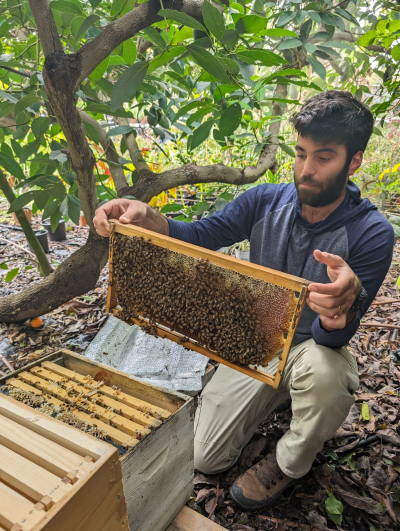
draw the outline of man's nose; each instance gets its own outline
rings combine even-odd
[[[311,159],[307,157],[303,165],[302,170],[301,172],[302,176],[311,175],[311,176],[315,174],[315,168],[313,163]]]

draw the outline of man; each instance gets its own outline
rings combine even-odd
[[[245,192],[219,212],[205,219],[190,224],[167,219],[146,205],[137,201],[115,200],[98,209],[94,222],[98,232],[105,237],[109,234],[107,218],[116,218],[198,245],[215,250],[249,238],[251,245],[251,262],[311,280],[306,305],[300,320],[281,382],[277,390],[221,364],[214,377],[203,391],[195,419],[195,468],[207,474],[219,473],[233,465],[259,425],[278,405],[291,398],[293,417],[290,428],[277,444],[276,450],[239,477],[231,488],[231,497],[244,510],[256,510],[273,504],[285,489],[309,471],[317,453],[342,423],[354,401],[353,394],[359,384],[357,366],[354,359],[345,347],[358,328],[361,318],[374,298],[390,266],[394,240],[392,226],[368,199],[361,199],[359,190],[348,178],[360,167],[373,127],[373,117],[367,106],[348,92],[329,91],[310,98],[291,122],[298,134],[293,184],[261,184]],[[273,374],[277,368],[276,358],[268,366],[267,371]]]

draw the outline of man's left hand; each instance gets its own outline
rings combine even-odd
[[[331,281],[331,284],[311,283],[308,288],[308,293],[306,301],[309,307],[314,311],[319,314],[322,325],[325,330],[330,331],[343,328],[354,318],[354,314],[349,314],[349,310],[358,296],[361,290],[361,283],[358,277],[343,259],[336,255],[315,250],[314,255],[315,259],[319,262],[327,265],[327,273]]]

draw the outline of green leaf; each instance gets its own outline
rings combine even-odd
[[[137,91],[143,81],[148,69],[149,63],[146,61],[139,61],[127,69],[121,76],[113,87],[111,99],[111,111],[114,111],[121,107],[123,103],[129,100]]]
[[[9,102],[5,101],[0,103],[0,118],[2,118],[10,114],[14,111],[15,105],[14,103]]]
[[[369,421],[370,419],[370,413],[368,404],[365,402],[363,402],[361,410],[362,421]]]
[[[336,8],[335,11],[337,13],[344,18],[348,20],[358,26],[360,26],[360,25],[357,19],[346,10],[341,8]]]
[[[81,206],[80,200],[76,197],[70,194],[68,194],[64,200],[64,202],[66,198],[67,202],[67,209],[68,215],[73,222],[77,225],[79,225],[79,222]]]
[[[400,60],[400,44],[398,44],[394,46],[391,51],[391,55],[395,61],[396,61]]]
[[[22,180],[26,179],[23,171],[19,164],[9,155],[3,151],[0,151],[0,166],[3,166],[5,170],[18,179]]]
[[[158,12],[158,15],[162,16],[175,21],[186,26],[206,32],[206,28],[199,22],[194,18],[187,14],[176,10],[168,9],[163,9]]]
[[[288,38],[283,41],[282,41],[278,47],[279,50],[282,50],[296,48],[303,46],[303,44],[301,40],[297,38]]]
[[[30,94],[23,97],[16,103],[14,112],[15,116],[17,116],[26,109],[30,110],[31,109],[27,109],[32,105],[41,101],[41,98],[40,98],[34,94]]]
[[[221,43],[228,47],[228,48],[232,48],[235,47],[238,41],[239,37],[239,31],[235,29],[226,29],[224,34],[222,38],[221,39]]]
[[[195,109],[196,108],[205,106],[207,103],[206,101],[199,99],[197,101],[193,101],[185,105],[178,110],[173,119],[172,123],[173,123],[186,114],[191,110]]]
[[[97,130],[92,124],[85,121],[83,123],[85,132],[85,136],[95,143],[95,144],[99,144],[99,134]]]
[[[110,137],[118,135],[127,134],[133,131],[133,127],[131,126],[117,126],[112,128],[107,132],[106,137]]]
[[[241,123],[242,111],[240,104],[238,102],[229,106],[223,113],[220,119],[219,126],[219,130],[222,138],[228,137],[233,134],[235,130],[239,127],[240,123]]]
[[[83,14],[82,8],[76,3],[68,0],[58,0],[50,2],[50,6],[51,8],[61,12],[64,13],[76,14],[81,15]]]
[[[57,208],[54,211],[50,217],[50,221],[51,229],[53,232],[56,230],[60,220],[61,214],[60,209],[57,204]]]
[[[225,26],[223,14],[207,0],[204,0],[202,11],[204,21],[207,28],[216,38],[216,39],[220,41],[224,34],[225,30]]]
[[[343,504],[335,497],[333,493],[327,490],[328,497],[325,501],[325,507],[329,513],[334,514],[342,514],[343,512]]]
[[[374,43],[375,39],[376,38],[378,34],[376,30],[370,30],[363,35],[357,40],[357,44],[364,47],[368,46]]]
[[[241,50],[236,53],[236,57],[242,61],[251,64],[255,64],[255,61],[259,61],[263,65],[268,67],[272,66],[276,66],[280,65],[287,64],[286,60],[277,54],[268,50],[258,49],[253,49],[251,50]]]
[[[184,205],[175,203],[171,203],[166,205],[160,209],[160,212],[163,213],[176,212],[182,210],[184,207]]]
[[[208,120],[202,124],[195,130],[193,134],[191,146],[191,150],[193,150],[197,147],[204,141],[207,139],[214,123],[214,120]]]
[[[36,195],[34,201],[39,210],[43,210],[45,207],[50,197],[50,190],[43,190]]]
[[[378,127],[374,126],[373,129],[373,134],[377,135],[378,136],[383,136],[383,133],[382,132]]]
[[[225,69],[228,72],[233,75],[238,75],[240,71],[240,69],[238,63],[226,57],[219,57],[218,59]]]
[[[42,219],[45,220],[46,220],[51,217],[51,216],[58,208],[58,203],[55,201],[53,201],[46,206],[42,214]]]
[[[135,42],[131,39],[127,39],[123,44],[123,57],[125,61],[129,64],[133,64],[135,62],[137,55],[137,48]]]
[[[316,59],[312,57],[308,57],[308,60],[311,66],[312,66],[312,70],[320,77],[323,79],[327,78],[326,77],[326,70],[323,64]]]
[[[238,20],[235,25],[235,29],[239,31],[239,33],[245,33],[249,34],[258,33],[264,30],[266,26],[267,20],[265,17],[261,17],[257,15],[246,15]]]
[[[17,212],[15,211],[20,210],[29,203],[34,200],[37,195],[42,192],[36,190],[32,190],[22,194],[19,196],[12,202],[8,211],[10,213]]]
[[[42,116],[44,117],[38,117],[33,120],[31,124],[31,128],[34,135],[37,137],[42,135],[49,129],[50,125],[50,121],[48,117]]]
[[[107,69],[109,64],[110,56],[108,56],[101,62],[89,76],[90,79],[95,82],[99,81],[103,76]]]
[[[5,282],[9,282],[13,280],[19,272],[19,268],[13,268],[15,269],[11,269],[6,275],[5,278]]]
[[[197,45],[192,44],[187,47],[195,62],[207,72],[216,79],[229,84],[230,80],[224,68],[218,59],[214,57],[211,53]]]
[[[295,157],[296,155],[296,154],[292,148],[285,144],[280,144],[280,148],[286,153],[292,157]]]
[[[2,263],[0,263],[0,269],[5,270],[9,269],[8,268],[8,265],[4,262]]]
[[[151,73],[161,66],[162,66],[170,62],[186,50],[186,46],[178,46],[171,48],[167,51],[157,56],[151,61],[150,61],[147,73]]]
[[[327,516],[337,525],[340,526],[342,522],[342,514],[337,514],[331,513],[326,509]]]
[[[96,23],[100,18],[99,16],[95,14],[91,14],[86,18],[84,20],[80,26],[75,36],[75,40],[79,40],[82,36],[84,36],[88,29]]]
[[[296,11],[294,12],[290,11],[286,11],[280,15],[276,24],[278,26],[284,26],[287,24],[296,17],[297,13]]]
[[[158,32],[156,28],[150,26],[144,30],[143,29],[143,33],[147,36],[149,40],[159,47],[163,51],[166,47],[166,43],[160,32]]]
[[[19,156],[20,163],[25,163],[28,159],[28,158],[34,154],[36,154],[39,149],[41,142],[39,141],[40,142],[35,141],[27,144],[23,147]]]
[[[277,28],[270,28],[272,29],[267,29],[262,32],[261,34],[265,36],[276,37],[297,37],[297,34],[293,31],[285,29]]]

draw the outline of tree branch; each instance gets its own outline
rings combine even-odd
[[[157,14],[161,7],[159,0],[150,0],[139,5],[129,12],[120,18],[108,24],[100,34],[81,48],[76,55],[80,63],[80,71],[77,76],[75,83],[77,87],[105,58],[109,56],[114,49],[126,40],[136,35],[136,34],[154,23],[163,20]],[[170,8],[184,12],[192,16],[197,17],[202,16],[202,0],[165,0],[163,3],[164,8]]]
[[[140,150],[135,137],[133,133],[128,133],[130,134],[124,135],[125,141],[127,147],[132,161],[139,175],[147,175],[153,173],[150,169],[147,163],[143,157]],[[125,118],[122,117],[118,118],[118,125],[124,126],[129,125],[129,121]]]
[[[228,167],[222,164],[211,165],[207,166],[198,166],[194,164],[188,164],[178,168],[169,170],[159,174],[154,173],[144,178],[139,177],[139,179],[131,189],[129,193],[141,198],[142,201],[147,202],[154,196],[165,190],[186,184],[211,183],[216,182],[240,185],[254,182],[276,163],[276,154],[279,144],[278,138],[281,120],[277,120],[268,127],[271,134],[269,143],[265,144],[260,154],[259,160],[255,166],[249,166],[243,169]],[[276,96],[282,98],[287,97],[287,85],[277,85]],[[283,110],[279,103],[274,102],[273,107],[273,117],[279,117],[283,114]]]
[[[44,56],[46,58],[57,52],[64,53],[63,48],[54,19],[48,0],[29,0],[29,4],[35,21],[38,33],[43,49]]]
[[[106,159],[112,162],[118,163],[119,155],[111,138],[107,138],[105,130],[98,121],[84,111],[79,110],[82,120],[92,125],[97,131],[99,135],[99,140],[105,154]],[[129,185],[125,177],[123,167],[110,164],[109,166],[110,172],[114,182],[118,194],[129,187]]]

